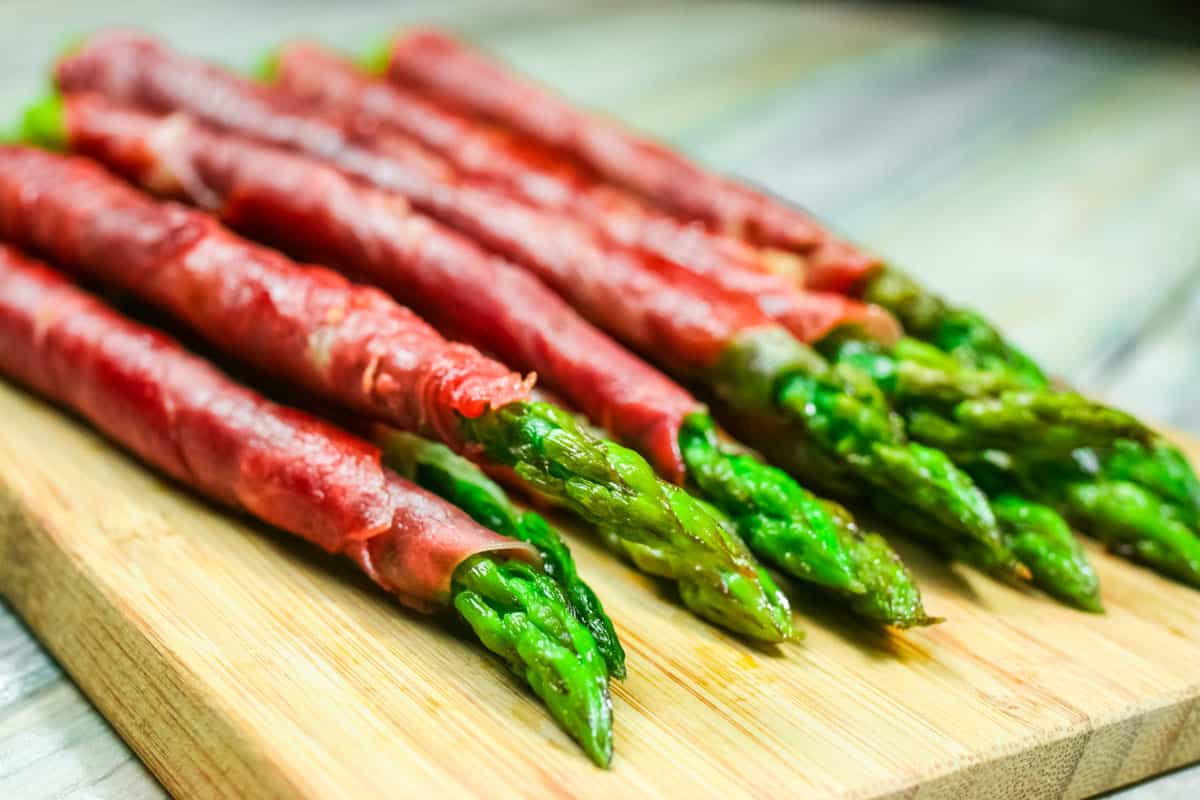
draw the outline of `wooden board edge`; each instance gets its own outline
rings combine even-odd
[[[278,766],[252,746],[252,739],[236,728],[233,716],[203,700],[194,674],[139,629],[119,598],[105,591],[102,577],[90,570],[85,559],[75,558],[51,518],[41,518],[26,505],[20,488],[0,485],[0,591],[109,723],[173,796],[193,796],[202,786],[206,796],[237,798],[281,798],[301,795]],[[63,602],[61,597],[75,595],[72,602]]]
[[[871,800],[991,800],[998,797],[1040,798],[1069,800],[1090,797],[1192,764],[1200,763],[1200,683],[1177,699],[1132,715],[1083,723],[1065,728],[1049,737],[1038,733],[993,751],[943,765],[932,772],[899,781],[891,780],[866,791],[862,796]]]

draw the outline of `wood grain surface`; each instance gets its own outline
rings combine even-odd
[[[1139,413],[1200,434],[1200,408],[1194,388],[1200,369],[1200,244],[1193,225],[1200,198],[1200,53],[1006,19],[890,5],[848,4],[586,2],[582,0],[289,2],[116,0],[112,2],[9,0],[0,9],[0,123],[41,88],[44,65],[68,37],[104,24],[136,24],[166,36],[183,49],[246,68],[263,49],[291,35],[312,34],[352,49],[411,19],[451,23],[537,77],[671,140],[723,169],[735,170],[811,208],[963,302],[978,306],[1060,374]],[[164,792],[5,604],[0,601],[0,798],[159,798]],[[829,668],[826,640],[841,621],[826,620],[813,605],[809,641],[787,660],[799,671]],[[1183,800],[1200,796],[1200,768],[1131,789],[1121,797]],[[105,657],[84,637],[55,646],[84,649],[85,667],[67,661],[87,692],[107,678]],[[512,684],[477,650],[434,626],[469,665],[512,689]],[[618,759],[627,739],[631,683],[618,708]],[[532,700],[523,700],[523,720],[558,735]],[[272,557],[304,558],[275,536]],[[335,563],[316,559],[342,582],[358,580]],[[871,667],[884,658],[865,644],[857,659]],[[873,716],[859,733],[869,739],[889,717]],[[1039,601],[1033,613],[1059,611]],[[1138,649],[1152,657],[1153,637]],[[622,569],[618,579],[640,581]]]
[[[498,663],[442,622],[407,613],[343,563],[269,531],[224,515],[166,484],[61,414],[5,385],[0,394],[0,586],[20,613],[167,789],[186,797],[507,796],[797,796],[963,798],[1080,797],[1200,759],[1200,606],[1195,592],[1094,550],[1109,612],[1102,617],[1078,613],[1026,592],[935,562],[916,548],[903,548],[943,626],[900,636],[873,634],[817,602],[797,602],[808,639],[775,648],[754,647],[691,618],[657,585],[574,536],[581,568],[605,600],[629,653],[630,677],[615,688],[617,756],[611,772],[596,771]]]

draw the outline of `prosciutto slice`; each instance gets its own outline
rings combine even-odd
[[[275,404],[241,386],[156,331],[125,318],[48,267],[31,260],[7,244],[0,244],[0,372],[82,416],[105,435],[174,479],[227,506],[233,507],[330,551],[351,557],[374,581],[413,608],[428,612],[446,603],[454,569],[467,558],[481,552],[500,551],[536,563],[537,555],[529,545],[497,535],[477,524],[464,513],[383,468],[376,448],[311,416]]]
[[[329,269],[297,264],[280,254],[233,235],[207,213],[150,198],[84,158],[60,156],[33,148],[0,147],[0,237],[30,247],[73,269],[144,298],[182,320],[228,352],[362,414],[400,427],[457,443],[461,416],[469,418],[527,397],[533,383],[467,345],[449,342],[424,321],[377,289],[353,284]]]

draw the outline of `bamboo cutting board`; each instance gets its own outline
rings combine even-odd
[[[601,553],[582,532],[571,538],[581,566],[614,617],[629,655],[630,677],[615,687],[616,757],[612,771],[596,770],[500,664],[444,623],[406,612],[344,563],[290,538],[219,512],[151,474],[75,421],[4,383],[0,386],[0,589],[167,788],[179,796],[270,797],[476,796],[685,797],[1025,798],[1087,796],[1200,758],[1200,595],[1093,549],[1109,610],[1106,616],[1088,616],[964,571],[944,567],[913,546],[901,548],[924,586],[928,607],[950,621],[933,629],[895,636],[872,633],[797,593],[807,640],[775,648],[754,647],[691,618],[655,583]]]

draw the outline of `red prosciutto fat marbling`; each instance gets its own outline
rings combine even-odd
[[[382,468],[377,449],[315,418],[272,403],[236,383],[156,331],[126,319],[55,272],[0,243],[0,371],[89,420],[99,430],[163,472],[219,502],[235,507],[332,552],[352,557],[375,582],[414,608],[430,611],[446,600],[454,568],[472,554],[500,550],[536,562],[532,548],[484,529],[459,510]]]
[[[664,477],[682,481],[684,470],[677,437],[684,417],[700,406],[690,394],[584,320],[557,295],[529,273],[488,254],[467,239],[412,210],[401,197],[356,184],[317,160],[240,137],[217,133],[180,115],[165,118],[116,106],[97,96],[73,95],[66,98],[66,120],[70,146],[152,189],[197,203],[207,203],[231,226],[326,262],[336,264],[385,289],[453,335],[485,348],[519,369],[532,371],[596,422],[645,453]]]
[[[29,246],[64,264],[131,292],[170,312],[237,357],[373,418],[458,444],[459,414],[469,418],[526,397],[532,383],[466,345],[450,343],[417,316],[376,289],[354,285],[329,269],[296,265],[281,255],[232,235],[207,214],[178,205],[154,201],[87,160],[60,156],[27,147],[0,147],[0,237]]]
[[[804,341],[816,340],[841,323],[858,323],[877,339],[892,340],[899,335],[899,325],[885,310],[840,295],[799,291],[788,278],[767,273],[758,252],[735,239],[706,233],[699,226],[683,224],[648,208],[635,197],[603,181],[535,140],[500,130],[432,103],[398,84],[370,78],[344,59],[313,44],[295,43],[283,48],[278,61],[278,86],[319,113],[355,120],[358,126],[373,125],[412,137],[447,160],[459,173],[495,184],[535,207],[577,215],[622,244],[642,248],[694,271],[734,294],[755,298],[766,312]],[[832,239],[817,248],[808,261],[806,273],[819,282],[842,290],[857,280],[863,265],[852,259],[842,243]]]

